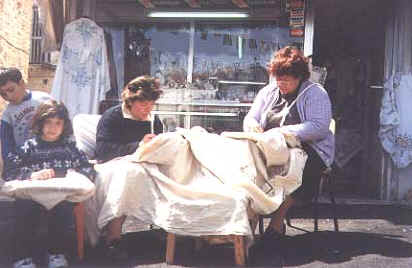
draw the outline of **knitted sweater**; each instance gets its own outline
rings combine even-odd
[[[28,139],[32,137],[31,130],[30,132],[31,121],[37,107],[47,100],[51,99],[51,96],[46,93],[38,91],[28,91],[22,102],[19,104],[8,104],[1,118],[0,131],[0,136],[2,152],[2,157],[4,162],[9,152],[13,152],[18,147],[22,145]]]
[[[102,162],[110,160],[116,157],[127,155],[135,152],[144,136],[151,133],[152,121],[143,121],[126,118],[122,110],[122,105],[118,105],[107,110],[102,116],[97,126],[96,141],[96,159]],[[153,123],[154,133],[158,134],[163,132],[163,126],[157,116]]]
[[[332,116],[330,99],[326,91],[319,85],[308,81],[304,81],[298,90],[298,95],[296,103],[297,108],[301,122],[300,124],[288,125],[282,127],[291,133],[296,135],[301,141],[306,143],[316,151],[324,162],[326,166],[331,166],[334,160],[335,148],[335,142],[333,133],[329,130],[329,126]],[[271,107],[273,100],[278,98],[279,93],[279,89],[275,83],[271,83],[259,91],[249,112],[244,119],[244,127],[248,125],[253,125],[253,121],[259,124],[264,130],[266,123],[266,116]],[[306,87],[307,89],[303,92]]]
[[[36,136],[35,137],[26,141],[23,146],[19,147],[16,152],[10,152],[6,159],[7,165],[5,165],[4,176],[4,180],[12,180],[16,179],[21,180],[29,179],[32,173],[44,169],[54,169],[58,176],[61,177],[65,175],[68,169],[72,169],[86,176],[93,181],[96,175],[96,172],[93,167],[86,158],[85,154],[77,149],[75,142],[72,138],[64,138],[54,142],[47,142]]]

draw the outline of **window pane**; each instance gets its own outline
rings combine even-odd
[[[258,89],[267,83],[269,79],[266,69],[267,64],[275,51],[286,45],[296,45],[301,46],[303,39],[290,37],[289,32],[289,27],[286,25],[282,27],[276,22],[251,22],[247,23],[235,23],[225,24],[197,23],[194,38],[194,59],[193,82],[192,89],[205,90],[216,90],[215,98],[227,101],[250,102],[252,101]],[[206,93],[192,94],[193,98],[207,99],[208,97],[214,95]]]
[[[126,82],[139,75],[148,74],[159,78],[161,84],[164,89],[181,87],[186,84],[188,55],[190,34],[189,33],[189,25],[186,23],[162,23],[152,24],[140,24],[129,27],[127,34],[126,49],[127,53],[126,64],[126,71],[128,75]]]

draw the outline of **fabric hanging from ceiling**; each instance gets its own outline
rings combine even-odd
[[[385,54],[385,61],[384,92],[380,116],[380,123],[379,136],[384,149],[389,153],[396,167],[400,168],[404,168],[412,163],[412,118],[410,115],[412,112],[412,106],[409,104],[412,99],[412,2],[408,0],[394,1],[393,15],[389,18],[386,29]]]
[[[100,101],[104,100],[106,94],[110,89],[110,77],[104,31],[92,20],[85,18],[81,18],[66,25],[58,63],[52,88],[51,94],[56,100],[63,101],[68,108],[71,118],[80,113],[93,114],[98,113],[98,108]]]

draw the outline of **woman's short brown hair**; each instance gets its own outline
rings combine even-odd
[[[272,59],[269,64],[268,69],[269,74],[275,76],[290,75],[296,78],[299,78],[303,80],[307,80],[310,76],[309,68],[308,64],[308,60],[303,54],[301,50],[296,47],[291,46],[287,46],[274,53]]]
[[[127,84],[123,90],[121,97],[123,102],[125,103],[126,107],[130,109],[131,106],[134,101],[154,101],[158,100],[163,92],[160,88],[158,81],[154,78],[150,76],[144,75],[146,76],[140,76],[134,79]]]
[[[43,126],[46,120],[47,119],[56,117],[64,121],[64,127],[61,137],[68,137],[73,134],[73,130],[72,125],[67,108],[65,106],[62,102],[58,102],[54,100],[50,100],[45,102],[38,106],[32,120],[32,128],[33,134],[38,135],[42,135]]]

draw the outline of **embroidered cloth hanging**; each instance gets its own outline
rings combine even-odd
[[[97,25],[94,21],[86,18],[82,18],[69,23],[65,28],[59,61],[52,87],[51,94],[56,100],[63,101],[69,110],[72,119],[75,115],[81,113],[93,114],[98,113],[98,105],[100,101],[104,99],[107,91],[110,90],[110,78],[107,57],[107,53],[103,29]]]

